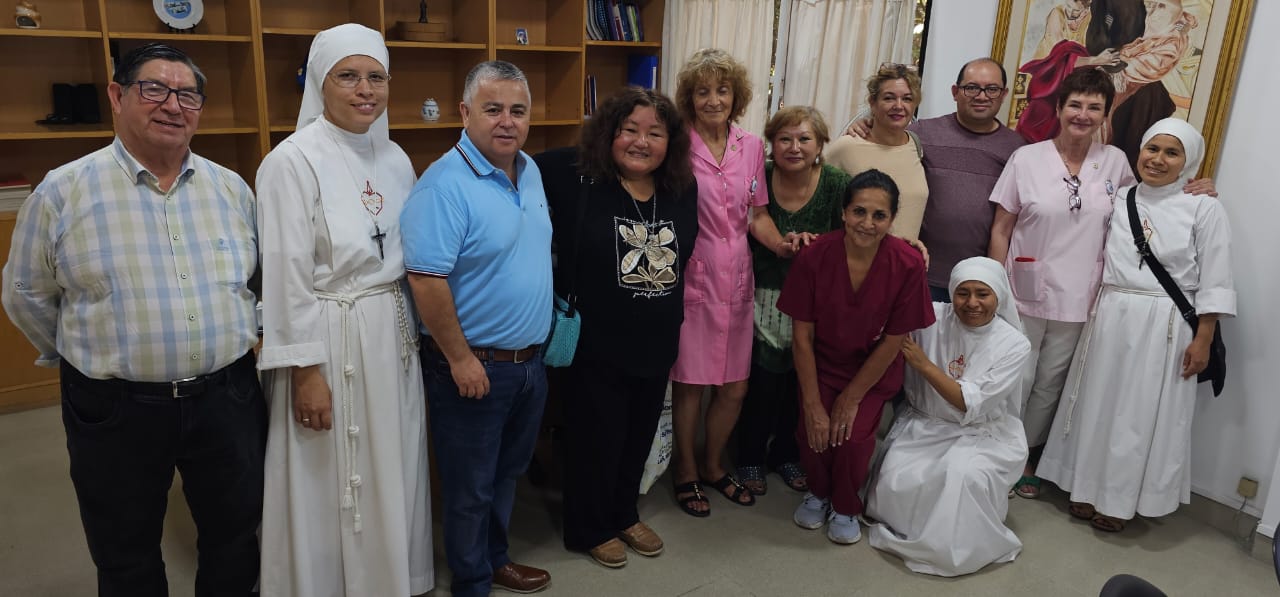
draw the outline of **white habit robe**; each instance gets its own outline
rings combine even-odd
[[[320,597],[350,595],[400,597],[427,592],[433,584],[424,391],[416,347],[416,318],[405,276],[398,217],[416,179],[408,156],[385,136],[352,134],[319,117],[290,136],[265,157],[257,176],[258,220],[262,258],[264,343],[259,360],[270,410],[262,533],[262,595]],[[294,422],[290,367],[319,365],[332,395],[333,428],[315,432]],[[382,258],[375,240],[375,222],[360,200],[367,184],[384,199],[376,223],[384,234]]]
[[[1070,492],[1072,501],[1092,504],[1099,513],[1127,521],[1137,513],[1151,518],[1168,514],[1190,499],[1190,443],[1197,384],[1195,377],[1184,380],[1180,374],[1184,353],[1194,334],[1148,267],[1141,267],[1126,209],[1127,188],[1117,193],[1106,242],[1103,287],[1076,350],[1067,382],[1037,474]],[[1183,194],[1181,180],[1161,187],[1139,184],[1136,199],[1138,213],[1152,250],[1199,313],[1216,313],[1224,317],[1235,316],[1236,298],[1231,276],[1229,227],[1223,206],[1216,198]]]
[[[1012,561],[1021,551],[1022,541],[1003,523],[1008,510],[1008,490],[1020,476],[1029,453],[1024,432],[1016,413],[1021,387],[1021,370],[1030,353],[1030,344],[1021,331],[998,316],[981,328],[971,328],[960,323],[950,303],[934,303],[936,324],[911,335],[927,357],[960,383],[967,411],[963,412],[946,402],[922,376],[908,365],[904,385],[909,406],[897,419],[886,440],[888,449],[869,494],[868,515],[880,522],[869,529],[870,546],[901,556],[909,570],[947,577],[972,573],[991,563]]]

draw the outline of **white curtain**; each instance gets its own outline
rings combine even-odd
[[[738,125],[750,132],[757,134],[762,133],[766,118],[773,43],[774,0],[668,0],[665,7],[663,45],[661,61],[661,91],[672,96],[676,88],[676,77],[681,67],[694,52],[703,48],[714,47],[726,50],[745,65],[753,87],[753,97]]]
[[[875,73],[881,62],[911,63],[915,0],[782,0],[791,5],[786,48],[778,50],[778,70],[783,73],[782,105],[811,105],[825,115],[833,136],[840,134],[839,128],[866,105],[865,80]]]

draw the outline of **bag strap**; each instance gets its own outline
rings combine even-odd
[[[1126,200],[1127,209],[1130,226],[1139,255],[1150,269],[1168,295],[1174,302],[1184,320],[1191,326],[1193,333],[1198,330],[1198,315],[1192,305],[1164,267],[1160,263],[1153,254],[1139,221],[1139,217],[1136,206],[1136,185],[1129,188]]]
[[[576,308],[576,282],[578,266],[578,259],[582,228],[590,193],[590,189],[595,180],[585,176],[580,176],[580,191],[579,200],[576,206],[576,215],[574,223],[573,242],[570,252],[570,259],[568,265],[568,287],[569,291],[566,300],[569,306],[567,314],[572,316]]]
[[[924,155],[924,150],[920,139],[916,133],[912,131],[908,130],[907,133],[909,137],[913,143],[916,150],[917,158],[922,159]]]

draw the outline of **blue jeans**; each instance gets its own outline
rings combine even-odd
[[[493,571],[509,563],[507,534],[517,480],[525,471],[531,459],[542,417],[547,390],[546,372],[540,356],[523,363],[483,362],[490,384],[490,393],[481,399],[461,398],[444,356],[431,351],[424,342],[422,356],[433,448],[442,487],[444,540],[448,563],[453,575],[451,590],[454,597],[489,596]]]

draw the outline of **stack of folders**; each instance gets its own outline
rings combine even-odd
[[[18,211],[23,203],[32,192],[32,187],[26,179],[21,177],[16,177],[9,179],[0,179],[0,212],[14,212]]]
[[[626,41],[633,42],[644,41],[643,25],[637,3],[630,0],[586,0],[587,32],[589,39],[600,41]]]
[[[628,57],[628,85],[649,89],[655,89],[657,81],[658,55],[639,55],[633,54]]]

